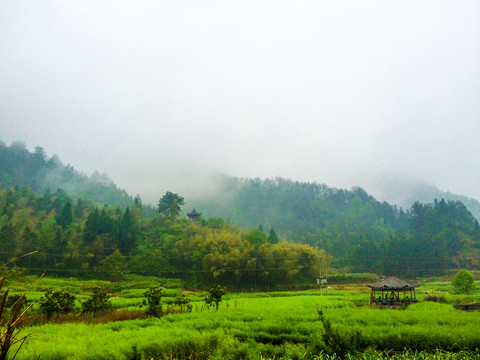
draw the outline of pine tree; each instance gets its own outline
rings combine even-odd
[[[277,244],[279,240],[272,226],[271,228],[268,237],[268,241],[272,244]]]
[[[57,215],[56,220],[57,225],[61,226],[64,228],[68,227],[73,221],[72,208],[70,201],[67,201],[63,207],[60,213]]]
[[[158,212],[164,216],[173,220],[180,214],[180,206],[183,206],[185,203],[184,198],[175,193],[167,191],[165,195],[159,200],[158,208]]]
[[[120,250],[123,255],[128,255],[131,250],[135,247],[136,241],[136,228],[134,220],[130,213],[129,207],[127,207],[124,213],[120,223],[118,237],[118,246]]]

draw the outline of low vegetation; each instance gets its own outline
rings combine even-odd
[[[467,293],[467,294],[474,290],[476,286],[473,274],[467,270],[459,270],[452,280],[452,284],[456,291],[462,293]]]
[[[358,187],[348,191],[329,188],[325,185],[296,183],[289,180],[230,180],[227,209],[233,216],[185,219],[181,207],[187,204],[182,196],[168,191],[160,199],[157,209],[143,205],[139,197],[133,199],[114,185],[107,177],[97,174],[90,179],[63,165],[54,157],[47,159],[39,146],[32,154],[21,144],[0,144],[0,157],[6,166],[0,167],[0,265],[0,273],[9,279],[0,281],[0,359],[133,359],[137,360],[176,359],[461,359],[480,358],[479,312],[460,311],[478,307],[479,295],[473,274],[463,269],[453,277],[452,268],[477,268],[480,263],[480,225],[462,203],[442,200],[429,204],[416,203],[406,211],[378,201]],[[383,309],[370,305],[370,296],[364,284],[379,281],[379,274],[397,274],[421,282],[416,295],[420,301],[403,310]],[[316,280],[325,288],[327,269],[330,288],[313,290]],[[75,191],[69,193],[51,184],[73,186]],[[48,277],[36,278],[46,270]],[[209,207],[206,203],[203,212],[208,215]],[[237,223],[251,227],[242,229]]]
[[[111,307],[95,318],[90,314],[82,313],[82,304],[94,295],[95,281],[83,283],[74,279],[55,279],[47,277],[31,288],[28,295],[35,302],[30,312],[34,323],[23,331],[36,334],[27,340],[18,354],[18,359],[46,358],[51,359],[143,359],[338,359],[426,358],[445,359],[479,358],[480,341],[477,327],[480,313],[455,310],[451,304],[476,301],[480,294],[476,291],[469,294],[458,294],[449,282],[424,282],[418,290],[419,304],[410,305],[406,310],[387,310],[370,307],[368,289],[362,285],[350,286],[346,289],[330,288],[328,296],[321,296],[318,290],[283,292],[224,293],[218,306],[209,307],[205,303],[215,286],[208,292],[178,290],[179,283],[171,279],[145,278],[141,277],[127,278],[121,282],[98,282],[101,288],[108,291]],[[51,317],[47,322],[43,321],[40,307],[37,300],[43,297],[46,285],[71,292],[76,298],[74,312]],[[29,277],[10,278],[7,285],[16,291],[23,289],[29,284]],[[156,303],[158,316],[151,316],[146,296],[152,292],[162,300]],[[445,302],[424,301],[431,297],[444,297]],[[186,299],[189,308],[179,299]],[[74,337],[76,342],[66,341]]]

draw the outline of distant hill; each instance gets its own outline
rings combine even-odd
[[[480,225],[462,202],[442,199],[428,203],[414,202],[410,209],[404,210],[386,202],[380,202],[361,188],[357,187],[347,190],[331,188],[323,184],[298,182],[281,178],[261,180],[251,179],[225,178],[217,196],[191,202],[205,217],[218,216],[226,218],[228,222],[242,226],[256,227],[268,233],[272,228],[280,238],[320,247],[334,256],[336,267],[346,266],[362,272],[403,273],[410,271],[413,276],[433,274],[450,269],[459,265],[473,267],[480,265]]]
[[[379,200],[358,186],[348,190],[332,188],[324,184],[300,182],[277,177],[273,179],[248,179],[224,177],[216,192],[202,198],[189,197],[183,211],[188,212],[194,207],[204,215],[199,224],[219,230],[225,224],[234,226],[229,228],[240,234],[239,227],[248,227],[239,240],[247,240],[252,250],[262,244],[281,244],[277,238],[284,239],[291,243],[299,243],[325,249],[328,255],[333,255],[335,267],[358,272],[373,272],[379,274],[408,274],[412,276],[440,274],[457,267],[472,268],[480,267],[480,225],[462,201],[443,199],[440,193],[431,192],[428,196],[434,196],[434,200],[423,203],[417,200],[407,209]],[[7,146],[0,142],[0,194],[4,194],[0,205],[5,216],[0,218],[5,223],[1,227],[5,241],[12,238],[10,232],[14,230],[26,238],[30,238],[30,230],[10,219],[21,218],[19,211],[26,207],[48,210],[38,214],[39,228],[44,216],[54,216],[57,226],[68,227],[72,220],[70,214],[74,205],[73,214],[92,231],[82,235],[84,239],[97,240],[110,249],[108,244],[118,242],[120,248],[121,213],[117,207],[110,212],[97,208],[97,203],[125,206],[141,203],[116,186],[107,176],[97,173],[87,176],[78,172],[70,165],[65,166],[56,155],[47,158],[43,149],[37,146],[31,153],[21,141]],[[159,253],[167,253],[169,241],[165,241],[154,231],[138,238],[151,237],[150,241],[160,247]],[[150,206],[134,206],[136,212],[151,216],[155,211]],[[179,244],[196,238],[181,230],[177,235]],[[91,205],[78,201],[70,203],[70,198],[94,201]],[[311,263],[311,259],[301,258],[298,263]],[[177,257],[188,247],[172,255]],[[31,190],[42,195],[35,197]],[[191,224],[185,217],[182,223]],[[63,189],[65,193],[57,192],[58,188]],[[57,195],[52,197],[48,189]],[[224,240],[225,233],[218,238]],[[52,239],[51,233],[45,240]]]
[[[388,202],[399,206],[408,209],[412,206],[415,201],[419,201],[423,203],[432,203],[436,200],[442,199],[454,201],[461,201],[475,217],[478,220],[480,220],[480,202],[474,198],[441,190],[435,186],[419,179],[410,179],[399,177],[390,177],[386,176],[372,186],[372,189],[375,189],[375,196]]]
[[[53,192],[59,188],[65,191],[72,197],[90,200],[100,204],[127,206],[134,203],[134,199],[124,190],[118,188],[107,175],[96,172],[89,176],[76,171],[72,166],[63,164],[57,155],[47,158],[44,149],[38,146],[31,152],[27,149],[25,143],[16,141],[9,146],[0,141],[0,185],[6,188],[17,186],[30,188],[38,193],[42,193],[49,189]]]
[[[326,248],[338,253],[335,242],[324,240],[333,238],[332,234],[342,234],[342,245],[353,242],[355,238],[367,233],[374,234],[379,240],[388,238],[391,234],[408,232],[407,214],[401,209],[384,202],[380,202],[359,187],[346,190],[329,187],[325,184],[298,182],[278,177],[274,179],[243,179],[231,177],[224,179],[217,195],[202,199],[193,199],[190,203],[203,213],[205,217],[218,216],[225,218],[231,223],[255,228],[261,226],[266,232],[272,227],[281,237]]]

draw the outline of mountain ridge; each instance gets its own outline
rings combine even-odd
[[[48,188],[52,191],[61,188],[75,198],[84,198],[104,204],[127,206],[141,200],[139,194],[134,197],[125,190],[119,188],[106,174],[95,171],[90,177],[76,170],[70,165],[64,165],[57,155],[47,157],[42,147],[36,146],[33,152],[29,151],[23,142],[17,141],[8,146],[0,140],[0,183],[7,187],[12,186],[30,186],[34,191],[43,192]],[[454,201],[462,201],[476,219],[480,219],[480,202],[472,197],[441,190],[434,185],[422,180],[389,176],[369,186],[355,186],[351,189],[359,188],[368,189],[368,194],[375,197],[380,202],[384,201],[399,208],[408,209],[417,201],[424,203],[430,203],[442,199]],[[222,186],[221,182],[234,177],[224,176],[221,181],[217,177],[211,182],[220,182],[218,193],[223,199],[232,196]],[[303,182],[277,177],[277,178],[301,184],[314,184],[332,189],[347,191],[347,189],[339,189],[315,182]],[[193,195],[194,203],[202,203],[201,197]],[[275,178],[267,178],[262,181],[275,181]],[[220,215],[211,213],[207,212],[214,217]],[[235,179],[250,179],[248,177]],[[216,194],[210,196],[214,198]],[[253,178],[257,180],[263,179]]]
[[[7,188],[12,186],[23,187],[28,187],[38,193],[42,193],[48,189],[53,192],[59,189],[66,191],[69,195],[76,199],[82,198],[102,204],[127,206],[133,204],[135,199],[124,190],[119,188],[107,175],[95,171],[90,177],[77,171],[70,165],[64,165],[57,155],[47,157],[42,147],[36,146],[33,152],[29,151],[24,143],[19,141],[13,142],[9,147],[0,141],[0,184]]]
[[[335,259],[335,267],[364,272],[399,274],[409,272],[414,276],[441,273],[460,266],[475,267],[480,264],[480,225],[462,202],[442,199],[426,204],[416,201],[409,210],[380,201],[360,187],[354,187],[350,190],[338,189],[322,184],[295,181],[279,177],[265,180],[225,177],[217,194],[190,201],[189,206],[194,206],[204,217],[197,222],[191,222],[183,216],[177,224],[208,227],[213,229],[211,235],[221,240],[227,235],[217,231],[224,224],[237,233],[237,240],[248,248],[260,250],[263,245],[290,244],[324,250]],[[193,233],[175,230],[176,219],[167,219],[152,208],[147,218],[141,219],[146,213],[138,199],[133,200],[125,191],[118,189],[108,177],[97,174],[90,178],[80,174],[70,166],[64,166],[56,156],[46,158],[43,149],[37,146],[32,154],[19,142],[7,147],[0,144],[0,192],[3,198],[0,205],[4,214],[0,219],[3,223],[1,229],[5,243],[12,239],[11,233],[15,231],[16,252],[24,237],[33,246],[37,246],[37,239],[46,221],[57,226],[58,236],[53,232],[41,240],[46,247],[60,243],[67,245],[61,238],[69,239],[68,230],[78,226],[77,239],[84,239],[76,245],[98,246],[106,251],[101,257],[113,255],[110,251],[116,246],[124,255],[137,251],[140,255],[143,245],[137,248],[133,239],[127,247],[124,242],[130,238],[132,221],[128,205],[134,200],[132,210],[139,221],[151,224],[142,229],[138,240],[148,238],[151,245],[162,251],[169,250],[170,232],[174,232],[179,246],[196,238]],[[34,217],[38,219],[34,236],[29,226],[17,221],[24,210],[33,211],[41,210]],[[58,191],[51,197],[49,185],[69,185],[80,197],[74,203],[65,192]],[[82,202],[86,195],[95,201],[119,206],[99,206]],[[127,202],[126,210],[121,210],[122,200]],[[150,227],[159,225],[158,229],[150,233]],[[93,269],[99,262],[95,260],[90,265]],[[209,260],[215,253],[207,253]],[[41,195],[32,196],[33,190]],[[166,263],[171,263],[171,259],[165,258]],[[419,256],[423,261],[415,261]]]

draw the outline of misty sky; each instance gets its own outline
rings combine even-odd
[[[145,201],[158,199],[167,189],[185,194],[201,188],[210,174],[220,173],[245,177],[282,177],[348,188],[356,184],[374,192],[374,184],[387,176],[416,177],[450,191],[480,198],[480,1],[432,1],[132,1],[4,0],[0,2],[0,139],[8,144],[16,140],[24,140],[30,149],[38,144],[84,173],[105,172],[121,187],[133,194],[139,193]]]

